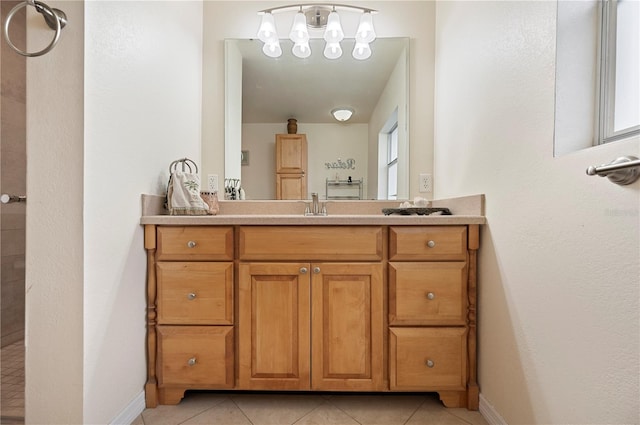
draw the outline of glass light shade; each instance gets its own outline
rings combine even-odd
[[[272,14],[267,12],[262,15],[262,19],[257,36],[260,40],[266,43],[273,41],[278,39],[274,18]]]
[[[328,59],[337,59],[341,57],[343,52],[342,51],[340,44],[337,42],[329,43],[328,41],[325,46],[324,52],[324,56]]]
[[[342,122],[344,122],[350,119],[353,113],[353,110],[349,108],[337,108],[333,110],[332,109],[331,113],[336,120]]]
[[[307,27],[306,18],[305,14],[301,11],[296,13],[290,33],[289,38],[295,43],[301,43],[308,42],[309,38],[309,35]]]
[[[356,42],[352,55],[355,59],[359,60],[363,60],[367,59],[371,56],[372,52],[368,43],[358,42]]]
[[[328,16],[326,29],[324,35],[324,40],[328,43],[333,43],[342,41],[344,38],[344,33],[340,22],[340,18],[337,12],[334,10]]]
[[[263,53],[269,57],[276,58],[281,56],[282,54],[282,50],[278,40],[276,39],[275,41],[267,42],[263,45]]]
[[[299,58],[304,58],[302,59],[309,57],[311,54],[311,50],[308,41],[307,42],[299,43],[295,43],[292,49],[292,54]]]
[[[355,36],[356,42],[369,43],[375,40],[376,34],[373,25],[372,14],[369,12],[364,12],[361,17],[358,28]]]

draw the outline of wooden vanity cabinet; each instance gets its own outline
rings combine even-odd
[[[187,389],[278,390],[438,392],[445,406],[477,410],[479,393],[476,378],[476,260],[479,243],[479,225],[297,225],[178,226],[145,225],[145,237],[148,264],[147,293],[148,359],[147,406],[178,403]]]

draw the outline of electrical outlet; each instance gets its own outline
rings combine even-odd
[[[419,177],[419,192],[422,193],[431,193],[433,189],[432,175],[430,174],[420,174]]]
[[[218,190],[218,175],[216,174],[209,174],[208,177],[208,191],[213,192],[217,192]]]

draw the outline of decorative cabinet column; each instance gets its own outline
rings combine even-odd
[[[307,140],[305,134],[276,134],[276,199],[307,199],[307,163],[308,165]]]

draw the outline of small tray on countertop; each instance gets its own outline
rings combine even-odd
[[[431,208],[411,207],[406,208],[386,208],[382,209],[383,214],[386,215],[396,214],[403,215],[429,215],[437,212],[442,213],[439,215],[452,215],[451,211],[447,208]]]

